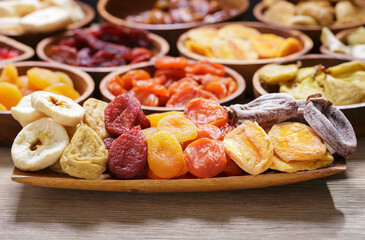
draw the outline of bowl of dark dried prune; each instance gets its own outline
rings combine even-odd
[[[89,28],[82,28],[66,32],[62,34],[44,39],[37,45],[36,51],[38,56],[43,60],[49,62],[56,62],[76,67],[89,73],[97,83],[107,74],[124,66],[149,61],[157,57],[165,55],[169,50],[169,44],[161,37],[141,29],[134,29],[123,27],[108,23],[104,23],[99,25],[97,24]]]
[[[177,53],[176,42],[179,36],[186,31],[192,28],[212,23],[216,23],[230,20],[234,18],[238,17],[246,12],[250,4],[250,0],[176,0],[172,1],[164,0],[136,0],[132,5],[129,1],[111,0],[98,0],[97,10],[99,14],[104,21],[113,23],[122,26],[131,27],[141,29],[145,29],[164,37],[170,43],[172,53]]]

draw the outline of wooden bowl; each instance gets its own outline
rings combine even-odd
[[[17,41],[5,36],[0,35],[0,48],[4,48],[3,47],[7,48],[11,50],[16,50],[20,52],[20,55],[16,57],[9,59],[2,60],[0,61],[0,65],[5,65],[12,62],[17,62],[27,60],[33,57],[34,55],[34,50],[30,47]]]
[[[39,58],[45,61],[50,62],[59,63],[51,58],[50,50],[52,46],[57,44],[60,40],[73,35],[73,31],[69,31],[55,36],[49,37],[40,41],[36,48],[36,52]],[[153,56],[151,60],[157,57],[163,56],[167,54],[169,50],[169,45],[166,40],[159,36],[155,34],[149,33],[148,37],[152,44],[152,48],[151,49],[154,56]],[[126,64],[125,66],[109,67],[84,67],[72,66],[82,70],[90,74],[98,85],[99,81],[109,73],[121,68],[128,66]],[[92,27],[97,27],[97,24]],[[64,64],[68,67],[69,65]]]
[[[254,7],[253,12],[254,15],[256,19],[269,25],[279,28],[291,30],[296,30],[301,31],[307,35],[313,40],[314,44],[314,49],[318,49],[321,46],[320,37],[322,29],[323,26],[304,26],[302,25],[288,26],[280,23],[274,22],[266,18],[263,14],[266,10],[266,8],[262,2],[260,2]],[[336,33],[340,31],[345,29],[357,27],[365,24],[365,20],[360,22],[350,23],[341,25],[333,26],[327,26],[332,32]],[[353,1],[358,5],[360,6],[364,6],[365,4],[358,0]]]
[[[171,46],[171,53],[173,54],[177,52],[176,46],[176,42],[179,36],[186,31],[192,28],[208,24],[204,22],[183,23],[175,24],[144,24],[127,21],[125,19],[128,15],[135,14],[148,10],[152,9],[155,1],[148,0],[144,0],[134,1],[132,5],[129,1],[111,0],[99,0],[97,6],[97,10],[99,14],[103,20],[109,22],[122,26],[144,29],[148,30],[161,36],[169,42]],[[251,2],[247,0],[220,0],[227,9],[238,9],[238,14],[229,18],[225,19],[225,21],[230,20],[239,16],[246,12]]]
[[[338,106],[350,121],[353,126],[357,136],[365,136],[365,126],[364,122],[365,116],[365,103],[360,103],[356,104]],[[313,66],[318,64],[322,64],[326,67],[334,66],[349,61],[347,58],[337,58],[332,56],[328,56],[319,54],[312,54],[310,55],[306,55],[298,59],[302,62],[302,66],[305,67]],[[259,77],[258,71],[254,75],[252,80],[254,89],[255,97],[258,97],[265,94],[277,92],[279,91],[279,85],[268,85],[263,83]],[[296,63],[296,61],[287,61],[282,64],[287,64]]]
[[[70,30],[80,28],[89,24],[93,20],[95,16],[95,12],[93,8],[87,4],[83,2],[79,1],[75,1],[82,9],[85,13],[85,17],[81,20],[77,22],[75,22],[66,26],[65,29],[53,32],[47,33],[35,33],[19,34],[13,33],[15,34],[9,34],[3,33],[3,34],[12,38],[29,46],[33,48],[35,48],[38,43],[38,42],[47,37],[49,37],[62,32],[66,30]]]
[[[109,81],[115,78],[116,76],[121,75],[131,70],[140,69],[144,70],[149,72],[152,76],[155,70],[153,61],[146,63],[142,63],[131,66],[127,68],[117,70],[107,75],[101,82],[99,88],[104,100],[108,102],[114,99],[115,97],[108,89],[107,85]],[[227,77],[232,77],[237,83],[237,89],[234,93],[227,97],[218,101],[221,104],[228,105],[233,103],[236,98],[244,93],[246,85],[244,78],[239,74],[235,71],[229,68],[225,67]],[[142,108],[146,114],[158,112],[177,111],[183,111],[185,107],[179,107],[175,108],[171,107],[156,107],[146,106],[142,105]],[[190,63],[193,61],[189,61]]]
[[[248,60],[227,60],[215,58],[211,58],[207,57],[191,52],[185,47],[184,42],[188,37],[189,31],[180,36],[177,43],[177,47],[181,55],[191,59],[198,60],[208,60],[212,62],[223,64],[226,66],[235,70],[239,73],[246,79],[251,79],[255,71],[266,64],[277,62],[288,61],[294,60],[305,54],[311,50],[313,43],[311,39],[307,36],[299,31],[280,29],[261,23],[257,22],[228,22],[226,23],[212,24],[212,25],[200,27],[201,28],[210,27],[216,28],[220,28],[226,25],[231,24],[241,24],[245,26],[254,28],[263,33],[272,33],[285,38],[289,37],[293,37],[297,39],[302,43],[303,49],[298,52],[285,57],[268,59]],[[247,87],[246,94],[249,96],[253,96],[253,91],[251,81],[247,81]]]
[[[19,75],[25,75],[28,69],[35,67],[39,67],[48,69],[54,71],[60,71],[65,73],[70,76],[73,81],[75,89],[80,93],[80,97],[74,101],[78,102],[76,103],[82,104],[86,99],[90,97],[94,90],[95,86],[93,79],[86,73],[78,69],[72,67],[66,66],[59,64],[51,63],[36,61],[27,61],[21,62],[14,63],[18,71]],[[18,133],[22,128],[20,124],[13,118],[10,111],[0,111],[0,146],[10,146]],[[2,71],[3,67],[0,67],[0,72]]]
[[[336,52],[331,52],[328,48],[328,47],[323,44],[320,47],[320,52],[326,55],[333,56],[337,58],[345,58],[350,60],[354,60],[365,61],[365,59],[363,58],[359,58],[348,55],[342,53]],[[336,37],[337,38],[345,44],[347,44],[347,43],[346,39],[349,34],[354,32],[358,30],[358,28],[350,28],[352,29],[347,29],[339,32],[335,35]]]

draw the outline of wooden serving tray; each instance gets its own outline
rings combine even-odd
[[[15,167],[11,179],[16,182],[37,186],[55,188],[106,191],[133,192],[153,193],[162,192],[191,192],[212,191],[231,190],[259,188],[283,185],[305,181],[329,176],[346,170],[347,166],[344,158],[336,158],[334,162],[329,166],[325,168],[309,171],[304,171],[293,173],[284,173],[272,171],[256,176],[248,175],[229,177],[219,177],[202,179],[198,178],[186,179],[160,180],[145,179],[131,180],[121,180],[111,179],[110,174],[103,174],[98,180],[86,180],[73,178],[69,176],[56,173],[48,169],[36,172],[23,172]]]

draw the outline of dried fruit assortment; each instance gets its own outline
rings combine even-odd
[[[333,25],[335,26],[364,21],[365,19],[365,9],[351,1],[330,1],[324,0],[318,1],[314,0],[304,1],[295,1],[273,0],[264,0],[263,3],[267,9],[263,14],[269,20],[282,24],[291,26],[295,25],[314,26],[326,26]]]
[[[188,103],[184,112],[174,112],[153,114],[144,116],[139,101],[129,93],[123,93],[108,104],[90,98],[83,108],[69,99],[48,92],[35,92],[30,97],[31,104],[26,107],[40,113],[39,119],[29,117],[29,122],[17,136],[11,150],[12,156],[15,166],[24,171],[34,171],[50,167],[53,171],[65,173],[77,178],[96,179],[104,172],[108,172],[113,178],[124,179],[146,178],[157,179],[190,178],[195,177],[204,178],[241,175],[245,172],[256,176],[270,169],[285,172],[292,172],[315,169],[328,166],[335,160],[329,149],[344,157],[350,157],[356,149],[356,137],[351,125],[338,108],[318,94],[310,96],[301,107],[306,123],[285,121],[298,114],[299,103],[287,94],[272,94],[258,98],[257,101],[242,106],[234,105],[224,108],[213,100],[198,98]],[[94,117],[100,120],[102,111],[104,111],[105,126],[90,120],[81,124],[82,119]],[[77,126],[77,130],[69,137],[65,127]],[[37,104],[48,98],[49,110]],[[278,107],[271,106],[272,102],[279,106],[290,109],[283,111]],[[73,117],[65,112],[73,110]],[[70,117],[76,120],[70,125]],[[104,129],[111,137],[104,135]]]
[[[299,52],[303,47],[299,40],[292,37],[284,38],[274,34],[268,33],[261,33],[254,28],[248,27],[241,24],[229,24],[218,29],[213,27],[204,27],[191,30],[187,33],[187,38],[184,43],[185,47],[191,52],[208,57],[230,60],[234,59],[241,60],[250,60],[274,58],[284,57]]]
[[[365,27],[360,27],[355,31],[347,35],[343,41],[339,40],[328,28],[324,27],[321,34],[321,42],[332,52],[336,53],[340,53],[358,58],[365,59]]]
[[[122,93],[128,92],[139,100],[142,105],[158,107],[184,107],[191,99],[200,98],[210,99],[216,101],[223,99],[234,93],[237,89],[237,83],[233,78],[225,76],[226,74],[224,66],[206,61],[200,61],[192,63],[188,63],[187,59],[180,57],[174,57],[166,56],[155,60],[155,72],[151,73],[141,69],[133,70],[127,72],[110,80],[107,84],[108,89],[113,95],[117,96]]]
[[[76,29],[71,36],[61,40],[55,45],[51,46],[50,51],[51,58],[58,62],[74,66],[89,67],[112,67],[141,62],[150,60],[153,54],[150,49],[150,42],[148,37],[148,33],[144,30],[124,28],[123,27],[108,23],[103,23],[98,27],[87,29]]]
[[[21,101],[22,98],[36,91],[46,91],[65,96],[74,100],[76,100],[80,95],[74,88],[73,82],[67,74],[63,72],[53,71],[43,68],[34,67],[29,69],[25,75],[19,76],[17,69],[11,62],[4,67],[0,75],[0,110],[9,110],[21,102],[22,105],[27,105],[28,99],[27,97],[24,101]]]
[[[340,106],[365,102],[365,63],[357,61],[353,61],[326,68],[322,65],[318,65],[310,67],[299,68],[300,62],[297,64],[281,65],[273,64],[267,65],[260,69],[258,73],[261,80],[265,83],[270,85],[277,84],[280,86],[279,91],[282,93],[287,93],[298,99],[305,99],[310,95],[316,93],[321,93],[324,97],[328,99],[335,105]]]
[[[130,15],[126,17],[127,22],[128,21],[146,24],[170,24],[183,23],[198,22],[202,21],[208,23],[210,23],[224,20],[236,15],[239,12],[235,9],[226,9],[221,1],[213,0],[172,0],[174,1],[166,0],[156,0],[153,9],[142,12],[136,15]]]
[[[0,18],[0,32],[6,34],[42,33],[55,31],[63,29],[68,25],[81,20],[85,17],[85,14],[80,6],[76,4],[73,0],[10,0],[1,1],[0,8],[1,15]]]

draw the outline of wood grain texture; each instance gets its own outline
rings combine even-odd
[[[359,138],[359,147],[353,158],[347,161],[348,171],[325,178],[285,186],[260,189],[217,192],[193,193],[171,193],[149,194],[89,191],[56,189],[29,186],[10,181],[13,168],[9,148],[0,148],[0,227],[0,239],[17,239],[27,237],[34,239],[170,239],[304,239],[365,239],[365,138]]]

